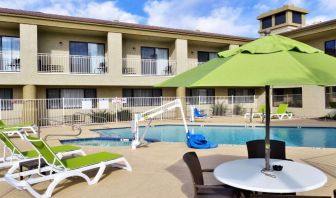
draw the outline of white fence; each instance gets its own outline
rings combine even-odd
[[[128,122],[132,120],[135,113],[141,113],[150,109],[160,106],[176,99],[176,97],[144,97],[140,98],[97,98],[93,99],[85,98],[75,98],[24,100],[20,99],[8,100],[0,99],[0,118],[8,124],[36,123],[42,126],[57,125],[61,123],[76,124],[87,124],[111,122]],[[191,106],[198,108],[202,111],[210,116],[242,115],[247,112],[251,109],[257,110],[257,102],[254,96],[242,97],[230,97],[226,96],[220,97],[200,97],[189,97],[181,98],[187,117],[191,116],[190,115]],[[164,120],[169,119],[180,119],[179,111],[169,111],[157,117],[156,119]],[[44,120],[47,118],[49,121]]]
[[[106,58],[103,56],[84,56],[74,55],[58,54],[38,53],[38,67],[37,69],[39,73],[61,73],[84,74],[102,74],[107,73],[107,69]]]
[[[149,59],[127,58],[123,58],[122,73],[124,75],[128,75],[149,76],[171,76],[176,74],[176,62],[175,60],[161,59]]]
[[[10,51],[8,52],[4,52],[0,51],[0,72],[19,72],[20,70],[20,57],[18,52],[14,52]]]

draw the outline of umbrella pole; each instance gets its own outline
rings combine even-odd
[[[271,86],[267,85],[265,87],[265,96],[266,94],[265,101],[266,110],[265,129],[265,169],[263,170],[269,171],[271,170],[270,165],[270,87]]]

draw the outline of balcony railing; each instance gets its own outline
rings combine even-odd
[[[10,52],[12,51],[6,52],[1,52],[0,50],[0,72],[19,72],[20,70],[20,57],[18,52]]]
[[[38,69],[37,67],[39,73],[60,73],[83,74],[103,74],[107,73],[106,57],[102,56],[89,56],[69,55],[55,54],[39,53],[38,56]]]
[[[160,59],[141,59],[123,58],[122,73],[123,75],[127,75],[148,76],[171,76],[176,74],[176,61],[174,60]]]

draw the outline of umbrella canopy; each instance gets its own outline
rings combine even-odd
[[[250,43],[246,44],[241,47],[219,53],[219,58],[213,59],[207,62],[166,81],[157,86],[162,87],[208,87],[229,86],[262,87],[266,85],[332,85],[336,83],[336,58],[325,54],[321,51],[303,43],[278,35],[272,35],[261,38]]]
[[[271,35],[256,40],[237,48],[218,53],[219,57],[176,76],[157,85],[159,87],[230,87],[234,86],[245,87],[265,87],[266,95],[265,101],[266,107],[265,160],[265,170],[270,170],[270,162],[269,164],[270,152],[270,86],[275,85],[336,85],[336,58],[325,54],[322,51],[300,42],[278,35]]]

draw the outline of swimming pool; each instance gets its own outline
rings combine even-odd
[[[336,128],[308,127],[304,127],[300,128],[296,127],[271,127],[271,138],[273,139],[285,141],[287,146],[304,147],[336,148]],[[207,125],[205,126],[188,126],[189,130],[195,133],[201,133],[210,141],[219,144],[243,145],[248,141],[256,139],[263,139],[265,135],[265,131],[264,127],[245,128],[244,126],[211,126]],[[146,137],[152,140],[156,140],[164,142],[185,142],[185,136],[184,127],[181,125],[160,125],[158,126],[154,126],[150,128]],[[122,138],[127,139],[132,138],[131,128],[116,128],[114,129],[105,129],[93,130],[98,133],[99,133],[102,138],[113,138],[118,139]],[[144,132],[145,127],[140,127],[140,135]],[[109,146],[108,140],[106,141],[105,146]],[[87,145],[90,145],[90,142],[83,142]]]

